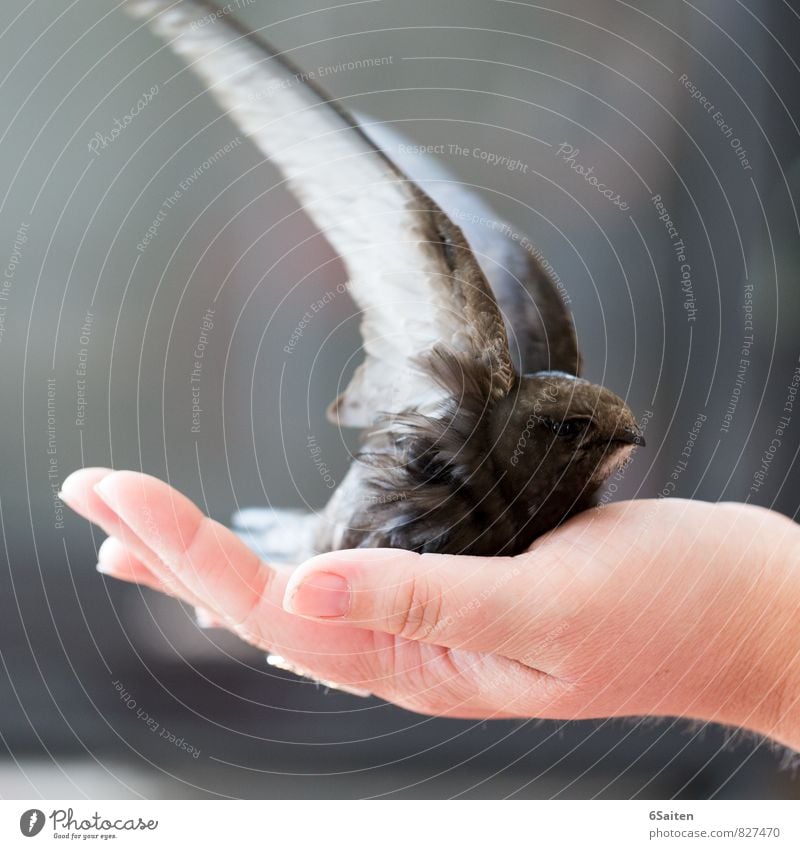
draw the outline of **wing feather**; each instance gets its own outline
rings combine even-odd
[[[512,358],[519,372],[560,371],[579,376],[581,363],[574,326],[566,295],[559,290],[532,243],[505,221],[473,191],[461,185],[456,177],[434,157],[421,157],[410,152],[413,148],[408,139],[392,126],[357,115],[361,127],[407,174],[419,184],[462,229],[493,291],[505,320]]]

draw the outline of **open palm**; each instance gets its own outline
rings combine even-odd
[[[798,596],[785,593],[796,556],[776,557],[775,552],[800,552],[798,526],[773,512],[750,507],[672,500],[626,502],[582,513],[517,557],[486,558],[414,553],[387,549],[363,549],[319,555],[293,571],[265,563],[232,531],[207,517],[185,497],[159,479],[133,472],[89,467],[67,478],[61,494],[68,505],[110,534],[98,553],[102,572],[176,596],[261,649],[279,654],[304,673],[377,695],[414,711],[467,718],[536,717],[578,718],[635,714],[684,715],[748,726],[780,737],[787,706],[784,696],[798,663],[787,655],[786,634],[795,630]]]

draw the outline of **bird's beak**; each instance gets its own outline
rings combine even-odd
[[[637,425],[631,427],[625,427],[617,430],[614,436],[614,441],[625,444],[645,447],[646,443],[642,431]]]

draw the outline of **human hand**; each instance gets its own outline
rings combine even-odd
[[[800,693],[797,622],[800,592],[795,566],[800,560],[800,529],[788,519],[762,508],[671,499],[619,503],[580,514],[517,557],[488,558],[415,554],[399,550],[367,549],[334,552],[316,557],[293,572],[264,564],[233,532],[206,517],[188,500],[160,480],[136,473],[84,468],[66,479],[62,492],[65,502],[111,535],[99,551],[100,568],[109,575],[167,592],[195,605],[254,645],[279,654],[306,674],[370,692],[412,710],[430,714],[474,718],[531,717],[570,719],[628,715],[678,715],[748,727],[800,748],[800,730],[792,709]]]

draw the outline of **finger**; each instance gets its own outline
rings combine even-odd
[[[149,567],[134,557],[130,551],[120,541],[113,537],[108,537],[99,548],[97,569],[100,573],[116,579],[131,583],[135,583],[166,594],[172,595],[169,589],[158,578]],[[205,608],[197,607],[195,611],[195,617],[198,627],[205,629],[223,627],[221,619]]]
[[[95,488],[107,477],[114,473],[111,469],[97,467],[77,470],[68,476],[62,484],[60,496],[66,504],[102,529],[110,536],[118,538],[131,553],[141,562],[146,565],[163,585],[161,590],[166,593],[178,597],[191,604],[195,604],[199,602],[173,573],[167,568],[146,544],[106,502]]]
[[[361,549],[328,553],[311,559],[292,573],[284,600],[285,609],[296,614],[330,622],[337,621],[410,639],[455,648],[498,653],[519,658],[539,642],[538,637],[552,631],[554,621],[565,618],[567,593],[557,564],[548,557],[527,556],[489,558],[442,555],[422,555],[394,549]]]
[[[251,614],[266,595],[275,572],[226,527],[204,515],[190,500],[159,479],[132,471],[118,471],[105,476],[93,489],[116,514],[150,550],[174,577],[187,588],[195,605],[216,611],[235,627],[246,627]]]
[[[98,551],[98,561],[97,570],[103,574],[116,579],[132,583],[136,583],[167,594],[171,594],[169,590],[158,578],[149,567],[134,557],[128,548],[114,537],[108,537],[101,545]],[[211,611],[203,607],[195,607],[195,618],[199,628],[213,628],[224,627],[223,621]]]
[[[122,501],[134,500],[133,511],[128,504],[128,513],[134,513],[143,483],[146,495],[155,480],[160,498],[167,489],[167,505],[151,502],[147,509],[150,526],[140,529],[143,536],[161,541],[161,550],[175,544],[176,528],[160,527],[190,513],[190,521],[197,521],[198,510],[193,504],[166,485],[147,476],[133,473],[118,473],[102,468],[86,468],[72,473],[62,485],[62,495],[68,506],[120,539],[102,544],[103,558],[121,579],[133,580],[180,598],[206,610],[218,620],[226,619],[222,606],[229,591],[220,592],[219,598],[198,598],[124,520],[93,488],[111,475],[120,475],[135,485],[123,488]],[[254,613],[247,632],[236,628],[238,634],[258,646],[301,659],[304,667],[311,669],[323,665],[320,677],[334,678],[346,665],[357,666],[352,659],[370,645],[371,635],[367,632],[348,633],[345,628],[332,635],[329,628],[292,616],[281,609],[286,579],[283,573],[268,583],[273,593],[261,593],[258,615]],[[201,572],[205,565],[217,575],[220,582],[230,579],[238,584],[237,569],[219,570],[217,561],[212,556],[206,565],[196,558],[194,564]],[[240,550],[248,560],[254,555],[242,542]],[[175,560],[172,565],[180,571],[183,565]],[[233,627],[231,618],[227,618],[226,626]],[[237,546],[239,538],[232,535]],[[153,507],[163,513],[154,512]]]
[[[98,551],[98,559],[97,570],[102,574],[127,582],[136,583],[167,594],[172,594],[169,589],[152,571],[147,565],[133,555],[130,549],[117,539],[109,536],[101,545]]]

